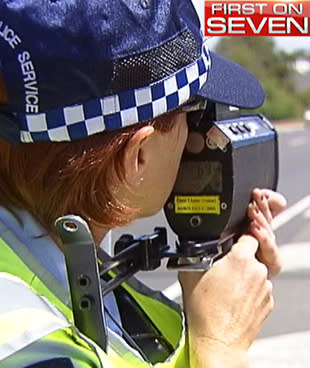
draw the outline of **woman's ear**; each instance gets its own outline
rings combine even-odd
[[[144,126],[137,131],[132,137],[127,144],[125,148],[124,157],[124,165],[126,181],[130,184],[139,184],[143,179],[143,174],[148,164],[148,160],[149,156],[148,147],[147,143],[155,131],[153,126]]]

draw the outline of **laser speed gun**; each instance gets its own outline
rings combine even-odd
[[[189,136],[174,188],[165,206],[165,212],[169,225],[179,238],[178,250],[186,256],[182,261],[183,268],[199,261],[199,258],[210,251],[215,259],[221,255],[225,250],[216,248],[242,233],[247,221],[246,214],[252,191],[255,187],[276,189],[278,176],[278,154],[277,135],[275,130],[268,120],[262,115],[249,115],[241,116],[239,111],[228,106],[216,104],[207,107],[197,119],[197,112],[189,121]],[[169,265],[178,266],[178,260]],[[190,259],[187,263],[185,258]]]

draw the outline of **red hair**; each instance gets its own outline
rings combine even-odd
[[[147,124],[152,124],[158,130],[162,132],[170,131],[175,121],[174,115],[176,111],[164,115],[152,122],[137,124],[117,131],[105,132],[94,135],[82,140],[56,143],[50,142],[43,142],[23,144],[13,147],[0,138],[0,205],[12,209],[17,208],[27,210],[37,218],[52,236],[54,232],[54,221],[60,216],[67,214],[81,215],[89,224],[104,228],[110,228],[127,224],[132,220],[139,209],[128,208],[123,204],[117,202],[113,194],[113,183],[110,179],[115,176],[122,182],[124,178],[124,167],[122,167],[124,148],[130,139],[138,129]]]

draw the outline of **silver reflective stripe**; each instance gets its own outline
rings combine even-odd
[[[70,299],[68,290],[64,289],[64,288],[38,261],[26,246],[26,245],[21,242],[14,232],[9,229],[7,225],[1,217],[2,216],[1,212],[4,209],[0,207],[0,233],[1,237],[4,241],[14,252],[23,262],[42,282],[52,293],[66,305]]]
[[[0,293],[1,297],[0,308],[0,366],[2,360],[9,357],[15,353],[44,337],[58,330],[70,327],[74,333],[85,341],[93,350],[99,358],[101,366],[104,361],[104,366],[110,367],[110,365],[99,347],[91,340],[81,333],[73,326],[66,319],[57,309],[44,298],[39,296],[25,283],[20,279],[9,274],[0,272]],[[130,352],[136,359],[143,362],[142,357],[121,338],[109,329],[109,343],[108,350],[109,354],[122,356]]]
[[[51,333],[71,326],[63,315],[53,306],[43,298],[40,297],[31,290],[28,285],[18,278],[6,273],[0,273],[0,293],[1,297],[0,310],[0,360],[4,359],[39,339]]]

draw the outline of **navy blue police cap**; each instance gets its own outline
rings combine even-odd
[[[11,142],[68,141],[80,139],[107,130],[112,130],[152,119],[176,108],[194,96],[201,96],[206,99],[242,108],[256,108],[263,103],[264,93],[257,79],[242,67],[208,50],[202,34],[199,19],[190,0],[16,0],[0,2],[0,67],[8,92],[9,106],[0,106],[0,135]]]

